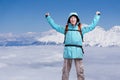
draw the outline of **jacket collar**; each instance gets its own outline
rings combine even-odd
[[[70,22],[68,25],[70,28],[74,28],[78,26],[78,22],[74,27]]]

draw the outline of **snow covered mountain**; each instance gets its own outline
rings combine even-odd
[[[59,45],[63,43],[64,41],[64,35],[59,33],[52,29],[53,30],[51,30],[44,32],[41,33],[31,32],[20,34],[16,34],[10,33],[0,34],[0,46],[22,46],[37,45],[57,45],[55,44]],[[120,26],[115,26],[108,30],[105,30],[101,27],[97,26],[94,30],[84,35],[84,41],[83,45],[86,46],[93,46],[104,47],[119,46],[120,48]]]
[[[108,29],[107,31],[102,28],[103,27],[97,26],[94,30],[84,35],[84,41],[83,45],[88,46],[96,46],[101,47],[120,46],[120,26],[116,26],[112,27],[109,31]],[[57,44],[63,43],[64,39],[64,35],[59,33],[54,30],[49,30],[51,31],[45,32],[45,36],[39,38],[38,41],[47,43],[50,42],[55,42]]]
[[[103,47],[112,46],[120,46],[120,26],[115,26],[109,30],[105,31],[103,28],[99,27],[95,28],[95,30],[92,30],[94,31],[88,33],[88,34],[85,35],[85,44],[84,42],[85,45],[89,44],[91,46],[99,46]]]
[[[34,42],[34,40],[35,42],[37,37],[41,37],[39,34],[41,33],[29,32],[28,33],[18,34],[8,33],[0,34],[0,46],[24,46],[27,45],[25,46],[30,45]]]

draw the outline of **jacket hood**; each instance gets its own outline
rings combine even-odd
[[[67,23],[68,24],[70,23],[70,19],[73,15],[74,16],[77,18],[77,23],[75,24],[80,23],[80,20],[77,13],[75,12],[71,12],[69,15]]]
[[[77,16],[79,15],[75,12],[71,12],[69,15],[69,17],[73,15]]]

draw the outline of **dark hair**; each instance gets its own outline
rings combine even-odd
[[[75,16],[77,20],[76,24],[79,23],[80,25],[80,18],[79,20],[78,16],[74,15],[71,15],[68,19],[67,24],[71,23],[70,22],[70,18],[73,16]]]

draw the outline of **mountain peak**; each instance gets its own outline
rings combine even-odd
[[[44,32],[41,33],[31,32],[20,34],[19,35],[17,34],[10,33],[0,34],[0,46],[21,46],[36,45],[43,45],[50,44],[48,45],[55,44],[53,45],[58,44],[62,44],[64,41],[64,35],[52,29],[53,30],[51,30]],[[102,47],[115,46],[119,46],[120,48],[120,26],[115,26],[113,27],[109,30],[105,31],[104,28],[103,28],[99,26],[97,26],[94,30],[90,32],[85,34],[84,37],[84,41],[83,45],[88,46],[97,46]]]
[[[116,26],[111,29],[107,31],[103,30],[105,29],[99,26],[97,26],[94,30],[84,35],[84,38],[85,42],[83,43],[84,45],[95,46],[100,46],[98,47],[102,46],[100,47],[115,46],[120,46],[120,40],[119,42],[120,38],[118,34],[120,27],[118,26]],[[38,39],[38,41],[43,42],[47,42],[45,43],[50,42],[56,42],[58,44],[59,43],[63,43],[64,39],[64,35],[63,35],[59,33],[54,30],[49,30],[51,31],[44,32],[44,36]],[[113,33],[114,30],[114,35]]]
[[[120,34],[120,26],[115,26],[111,28],[110,31],[115,32],[119,32]]]

